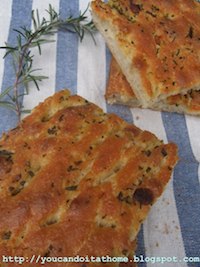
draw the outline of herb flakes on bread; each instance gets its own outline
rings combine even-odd
[[[106,3],[100,0],[91,2],[93,20],[96,26],[104,37],[112,53],[129,83],[137,98],[143,107],[147,107],[151,106],[155,103],[173,95],[184,94],[191,90],[200,90],[200,57],[198,56],[200,52],[200,15],[200,4],[194,0],[147,1],[141,0],[134,1],[120,0],[111,0]]]
[[[133,256],[136,237],[142,222],[146,217],[151,206],[162,193],[169,180],[174,167],[177,161],[177,147],[173,144],[164,144],[149,132],[141,130],[135,126],[127,123],[114,114],[106,114],[100,108],[77,95],[71,96],[68,90],[58,92],[37,106],[30,115],[23,120],[16,128],[3,135],[0,141],[0,191],[0,255],[19,255],[29,259],[34,255],[38,255],[52,257],[79,256]],[[62,263],[57,262],[56,266],[82,266],[82,263]],[[23,262],[24,267],[40,266],[40,263]],[[98,263],[85,263],[85,266],[99,266]],[[119,263],[109,263],[109,267],[113,266],[124,266]],[[55,266],[55,262],[48,262],[45,266]],[[3,263],[3,267],[12,266],[11,263]]]
[[[131,107],[136,107],[141,108],[142,106],[141,102],[137,99],[134,93],[125,76],[122,72],[114,57],[112,57],[110,66],[110,70],[109,77],[105,97],[109,104],[120,104],[127,105]],[[185,94],[180,94],[167,97],[167,98],[155,103],[151,106],[147,107],[154,110],[173,112],[181,113],[191,115],[195,115],[200,116],[200,91],[191,90]]]

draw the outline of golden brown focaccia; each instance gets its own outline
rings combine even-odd
[[[155,103],[172,95],[183,94],[191,90],[200,90],[200,3],[194,0],[172,0],[168,1],[164,0],[151,0],[147,1],[143,0],[110,0],[106,3],[100,0],[96,0],[91,3],[93,19],[97,28],[103,35],[112,53],[134,91],[134,93],[143,107],[151,106]]]
[[[14,129],[3,135],[0,144],[0,255],[23,256],[29,261],[33,255],[45,257],[87,256],[101,256],[108,255],[112,257],[133,256],[135,240],[141,223],[145,218],[151,206],[163,191],[171,175],[173,168],[177,161],[177,147],[173,144],[164,144],[152,134],[127,123],[115,115],[104,113],[99,107],[76,95],[70,96],[69,91],[63,90],[50,97],[40,105]],[[101,266],[103,263],[61,263],[57,262],[56,266],[75,266],[84,267]],[[35,262],[24,262],[23,267],[42,266]],[[3,263],[2,267],[19,266],[19,263]],[[102,266],[130,266],[117,263],[108,263]],[[45,266],[54,267],[55,263],[48,262]]]
[[[142,107],[141,103],[136,97],[130,85],[126,79],[115,59],[112,56],[110,67],[110,73],[105,96],[108,102],[108,103],[112,104],[116,103],[117,104],[122,104],[127,105],[131,107]],[[191,91],[183,95],[181,94],[170,96],[164,100],[158,102],[148,108],[161,111],[165,111],[181,113],[193,115],[200,115],[200,91],[191,90]]]

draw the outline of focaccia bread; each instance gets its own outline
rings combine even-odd
[[[177,160],[177,148],[175,144],[164,144],[152,134],[127,123],[115,115],[104,113],[100,108],[77,95],[71,96],[68,90],[63,90],[50,97],[40,105],[14,129],[3,135],[0,142],[0,255],[23,256],[26,260],[22,266],[42,266],[35,261],[38,256],[45,257],[105,256],[116,257],[133,255],[136,235],[151,206],[162,193],[170,177]],[[102,263],[65,263],[57,262],[55,267],[64,266],[74,266],[85,267],[102,266]],[[116,263],[107,263],[104,267],[125,266],[133,266]],[[1,267],[19,266],[19,263],[0,263]],[[48,262],[45,266],[55,266],[55,262]],[[34,262],[29,261],[35,255]]]
[[[103,35],[113,55],[119,64],[121,69],[143,107],[151,106],[155,103],[172,95],[183,94],[191,90],[200,90],[200,15],[200,3],[194,0],[181,0],[177,1],[153,0],[146,1],[142,0],[131,1],[123,0],[110,0],[106,3],[100,0],[96,0],[91,3],[93,20],[97,28]]]
[[[109,79],[108,82],[105,96],[109,104],[120,104],[127,105],[131,107],[142,107],[142,105],[135,95],[130,85],[126,79],[115,59],[112,56],[110,67]],[[155,110],[181,113],[193,115],[200,115],[200,91],[191,90],[187,93],[183,95],[181,94],[170,96],[164,100],[158,102],[153,105],[148,107]]]

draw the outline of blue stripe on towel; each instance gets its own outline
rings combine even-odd
[[[12,7],[12,14],[9,31],[7,43],[13,45],[17,44],[16,43],[16,36],[19,34],[12,30],[14,29],[18,29],[22,26],[31,27],[31,16],[32,4],[32,0],[25,0],[15,1],[13,0]],[[9,130],[11,128],[15,127],[18,121],[16,114],[12,111],[1,107],[0,110],[1,117],[0,122],[0,135],[5,131]],[[15,78],[15,74],[13,68],[11,57],[10,56],[5,58],[4,65],[4,71],[1,91],[3,91],[10,86],[14,84]]]
[[[141,255],[145,258],[146,257],[145,252],[144,236],[143,231],[143,224],[142,226],[136,239],[137,239],[137,249],[135,255],[136,253],[136,256],[140,257]],[[147,266],[146,262],[139,262],[137,263],[138,267],[145,267]]]
[[[200,221],[199,217],[200,213],[200,201],[199,203],[200,190],[198,176],[198,166],[199,164],[196,160],[193,154],[191,147],[185,119],[183,115],[176,114],[172,114],[163,112],[162,117],[167,136],[169,141],[173,141],[178,145],[179,151],[179,162],[175,169],[174,174],[174,187],[177,209],[180,221],[181,230],[185,248],[186,254],[189,257],[194,257],[199,255],[200,251]],[[191,265],[194,266],[200,266],[199,265]]]
[[[59,31],[58,35],[57,44],[57,49],[56,72],[56,91],[65,88],[69,88],[72,94],[76,94],[77,90],[77,68],[78,46],[78,38],[77,34],[71,33],[72,32]],[[70,16],[79,16],[79,0],[74,0],[70,2],[65,0],[60,0],[60,16],[64,19]]]
[[[131,113],[130,108],[124,106],[116,105],[109,105],[107,104],[106,106],[107,112],[116,114],[120,117],[122,118],[129,123],[133,123],[133,117]],[[143,227],[141,227],[141,229],[138,235],[137,240],[137,246],[136,255],[141,256],[139,255],[143,255],[145,259],[145,247],[144,242]],[[108,81],[110,65],[111,56],[110,52],[108,48],[106,48],[106,81]],[[146,263],[145,262],[141,262],[137,264],[138,266],[139,267],[146,267]]]

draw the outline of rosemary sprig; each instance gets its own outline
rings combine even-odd
[[[23,109],[21,98],[29,93],[28,87],[30,82],[33,82],[39,91],[39,86],[38,82],[48,78],[47,76],[37,75],[34,73],[40,69],[34,69],[32,68],[34,56],[31,52],[31,48],[37,47],[40,55],[41,55],[41,45],[51,42],[54,42],[54,40],[48,38],[55,34],[59,29],[76,33],[79,37],[81,41],[83,40],[85,33],[89,33],[95,42],[93,34],[95,30],[95,27],[92,21],[87,21],[86,13],[88,8],[82,13],[77,17],[71,16],[64,20],[61,19],[58,14],[50,4],[47,12],[49,16],[47,20],[44,16],[41,20],[40,18],[38,10],[32,12],[32,16],[33,30],[22,27],[19,29],[14,29],[14,31],[18,33],[17,38],[17,46],[12,46],[11,44],[5,43],[5,46],[1,47],[0,48],[6,50],[4,57],[5,59],[9,54],[12,58],[13,66],[15,73],[15,79],[14,84],[5,89],[0,95],[0,106],[11,109],[16,112],[19,122],[21,119],[21,114],[28,111]],[[21,94],[19,88],[23,85],[25,89]]]

